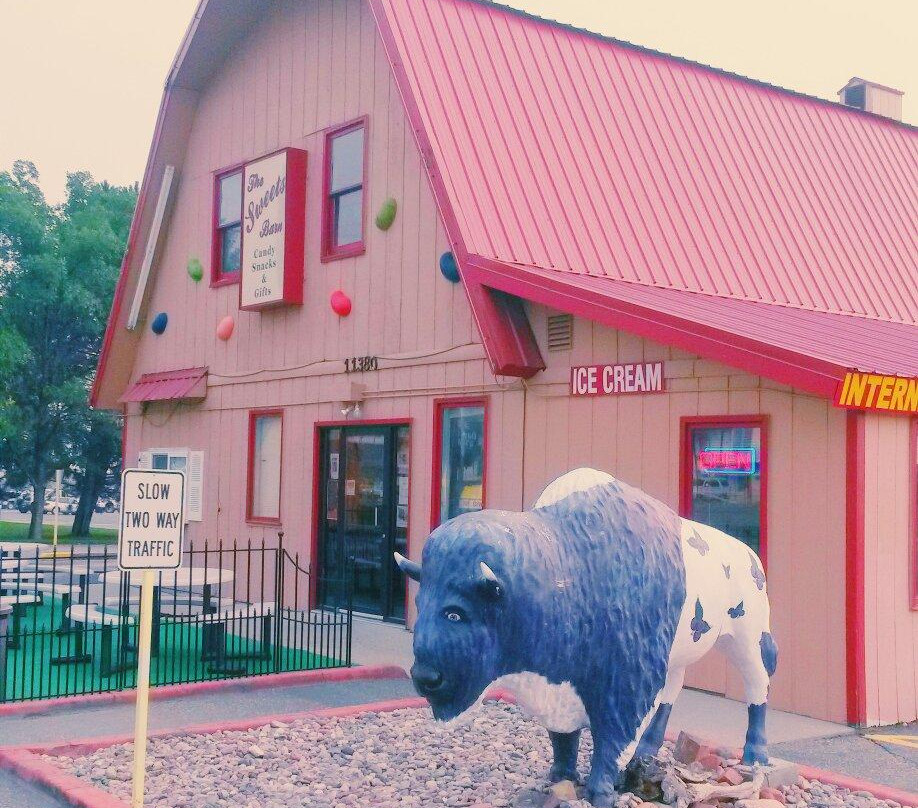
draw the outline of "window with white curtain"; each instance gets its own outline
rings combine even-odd
[[[279,521],[280,516],[282,417],[280,411],[269,413],[253,413],[250,420],[249,501],[248,517],[252,520]]]

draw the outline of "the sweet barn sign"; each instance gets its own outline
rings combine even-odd
[[[298,149],[285,149],[245,165],[243,179],[240,308],[250,310],[286,304],[301,304],[303,300],[303,284],[305,217],[306,152]]]
[[[642,393],[656,393],[664,391],[663,363],[659,362],[646,363],[611,364],[571,367],[571,396],[597,396]]]

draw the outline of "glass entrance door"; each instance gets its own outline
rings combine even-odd
[[[406,554],[407,542],[408,474],[408,426],[334,426],[323,430],[321,438],[319,568],[318,594],[320,606],[331,608],[344,607],[350,594],[354,610],[381,616],[387,620],[403,621],[405,608],[405,581],[393,558],[395,550]]]

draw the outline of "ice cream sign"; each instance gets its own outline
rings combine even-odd
[[[303,291],[305,216],[306,151],[286,149],[247,164],[243,173],[242,251],[240,294],[240,309],[258,309],[277,305],[302,303]]]
[[[664,392],[663,362],[646,363],[612,364],[571,367],[571,396],[592,396]]]

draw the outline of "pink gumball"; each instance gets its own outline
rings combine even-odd
[[[227,316],[221,320],[216,329],[216,334],[219,339],[226,342],[232,335],[234,328],[234,320],[232,316]]]
[[[351,312],[352,306],[350,298],[340,289],[332,293],[330,300],[331,306],[334,312],[340,316],[345,317]]]

